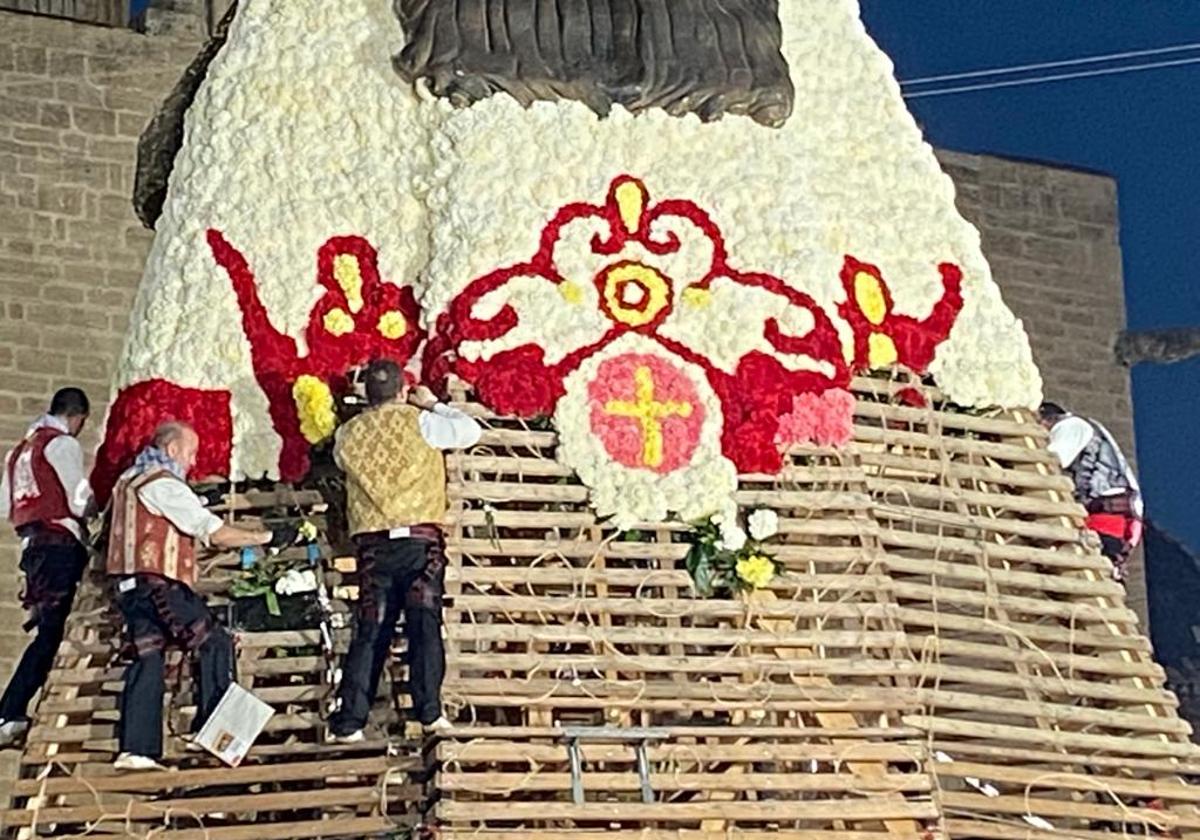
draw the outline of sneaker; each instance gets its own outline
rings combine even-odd
[[[189,735],[181,737],[182,739],[185,751],[198,753],[207,752],[207,749],[196,740],[197,735]]]
[[[327,737],[327,743],[349,745],[361,743],[365,740],[364,730],[360,729],[344,735],[330,732]]]
[[[0,748],[13,746],[20,742],[28,731],[30,727],[30,721],[21,719],[16,719],[9,721],[0,721]]]
[[[138,771],[167,770],[164,766],[154,759],[146,756],[123,752],[117,758],[113,764],[114,769],[121,771]]]
[[[444,715],[440,715],[438,718],[431,722],[423,725],[424,732],[427,734],[444,734],[453,728],[453,724]]]

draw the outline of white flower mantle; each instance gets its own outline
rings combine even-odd
[[[502,94],[457,111],[407,86],[390,69],[403,38],[387,0],[243,0],[229,37],[187,115],[185,137],[139,292],[115,387],[160,378],[188,387],[230,391],[233,417],[233,471],[238,475],[275,474],[280,444],[253,372],[234,294],[204,240],[212,226],[237,242],[257,271],[261,297],[277,328],[299,338],[318,291],[315,279],[315,251],[332,236],[361,235],[378,249],[381,276],[416,285],[428,325],[472,279],[527,258],[550,214],[570,202],[595,200],[624,172],[641,179],[653,196],[686,198],[711,212],[738,267],[784,278],[830,313],[846,298],[838,274],[847,253],[880,267],[900,313],[924,318],[941,292],[936,266],[947,261],[962,268],[963,309],[929,369],[949,396],[963,405],[1035,405],[1042,387],[1023,328],[1003,303],[980,249],[978,233],[955,210],[953,187],[905,108],[889,62],[866,35],[854,0],[779,3],[785,55],[791,69],[797,113],[779,130],[733,115],[711,124],[650,111],[634,117],[619,107],[601,120],[580,103],[539,103],[526,110]],[[555,413],[565,458],[592,489],[597,508],[625,522],[709,513],[723,506],[734,467],[720,452],[720,412],[708,384],[697,378],[698,393],[708,408],[696,450],[686,467],[653,482],[608,457],[589,430],[581,378],[571,381]],[[778,300],[734,283],[717,281],[705,306],[684,307],[663,330],[698,350],[717,368],[727,369],[762,340],[752,328]],[[552,359],[582,336],[604,332],[586,248],[563,248],[561,260],[582,295],[576,318],[531,318],[502,344],[463,346],[464,354],[489,355],[532,340]],[[537,282],[515,283],[481,308],[511,303],[530,313],[560,311],[559,291]],[[662,270],[681,282],[704,270],[709,241],[680,230],[683,246]],[[611,347],[571,375],[581,377],[622,348]],[[803,315],[779,311],[789,331],[804,331]],[[845,345],[851,340],[844,323],[834,320]],[[626,350],[646,349],[630,336]],[[592,232],[581,228],[564,245]]]

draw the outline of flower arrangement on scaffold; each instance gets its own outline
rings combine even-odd
[[[770,509],[758,509],[747,517],[745,530],[739,523],[736,512],[719,513],[694,524],[686,539],[692,544],[684,562],[699,596],[750,594],[768,587],[784,569],[766,547],[767,542],[779,533],[778,515]]]

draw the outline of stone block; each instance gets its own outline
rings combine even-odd
[[[71,116],[68,108],[60,104],[44,102],[39,107],[39,122],[42,126],[55,129],[65,129],[71,126]]]
[[[83,195],[79,187],[41,186],[36,190],[36,208],[44,212],[68,216],[81,216],[83,207]]]
[[[82,379],[103,380],[111,375],[114,359],[92,355],[84,355],[72,354],[69,358],[67,372],[71,377],[77,377]]]
[[[33,44],[19,44],[14,47],[13,55],[14,59],[14,70],[18,73],[37,75],[44,75],[47,71],[47,52],[44,47]]]
[[[58,80],[54,82],[53,97],[58,100],[68,103],[102,107],[104,103],[104,95],[103,90],[88,82],[81,80]]]
[[[117,118],[113,112],[98,108],[83,106],[73,106],[71,110],[75,127],[81,132],[88,135],[100,135],[111,136],[116,134]]]
[[[62,133],[59,131],[38,126],[23,126],[19,125],[13,128],[13,139],[20,143],[38,146],[57,146]]]
[[[0,119],[11,125],[22,124],[37,124],[39,107],[37,102],[33,100],[6,95],[0,97]]]
[[[82,53],[68,52],[53,49],[48,52],[48,60],[47,71],[50,76],[71,79],[82,78],[86,71],[86,55]]]

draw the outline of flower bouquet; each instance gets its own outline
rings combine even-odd
[[[310,629],[319,626],[322,616],[318,595],[320,585],[315,564],[319,557],[315,550],[316,528],[306,521],[299,528],[299,536],[309,544],[308,558],[300,559],[285,559],[276,552],[260,559],[250,550],[243,550],[242,574],[231,584],[230,593],[233,599],[233,623],[241,629],[252,631]]]
[[[784,568],[762,545],[778,532],[778,518],[774,511],[760,508],[747,518],[748,533],[740,525],[735,514],[718,514],[695,524],[688,538],[692,545],[685,559],[686,567],[693,580],[697,593],[702,597],[711,597],[719,593],[733,594],[767,588]]]
[[[251,632],[317,628],[323,618],[317,592],[319,583],[315,569],[302,567],[307,561],[270,561],[256,564],[243,572],[230,588],[233,604],[233,624],[239,628]]]

